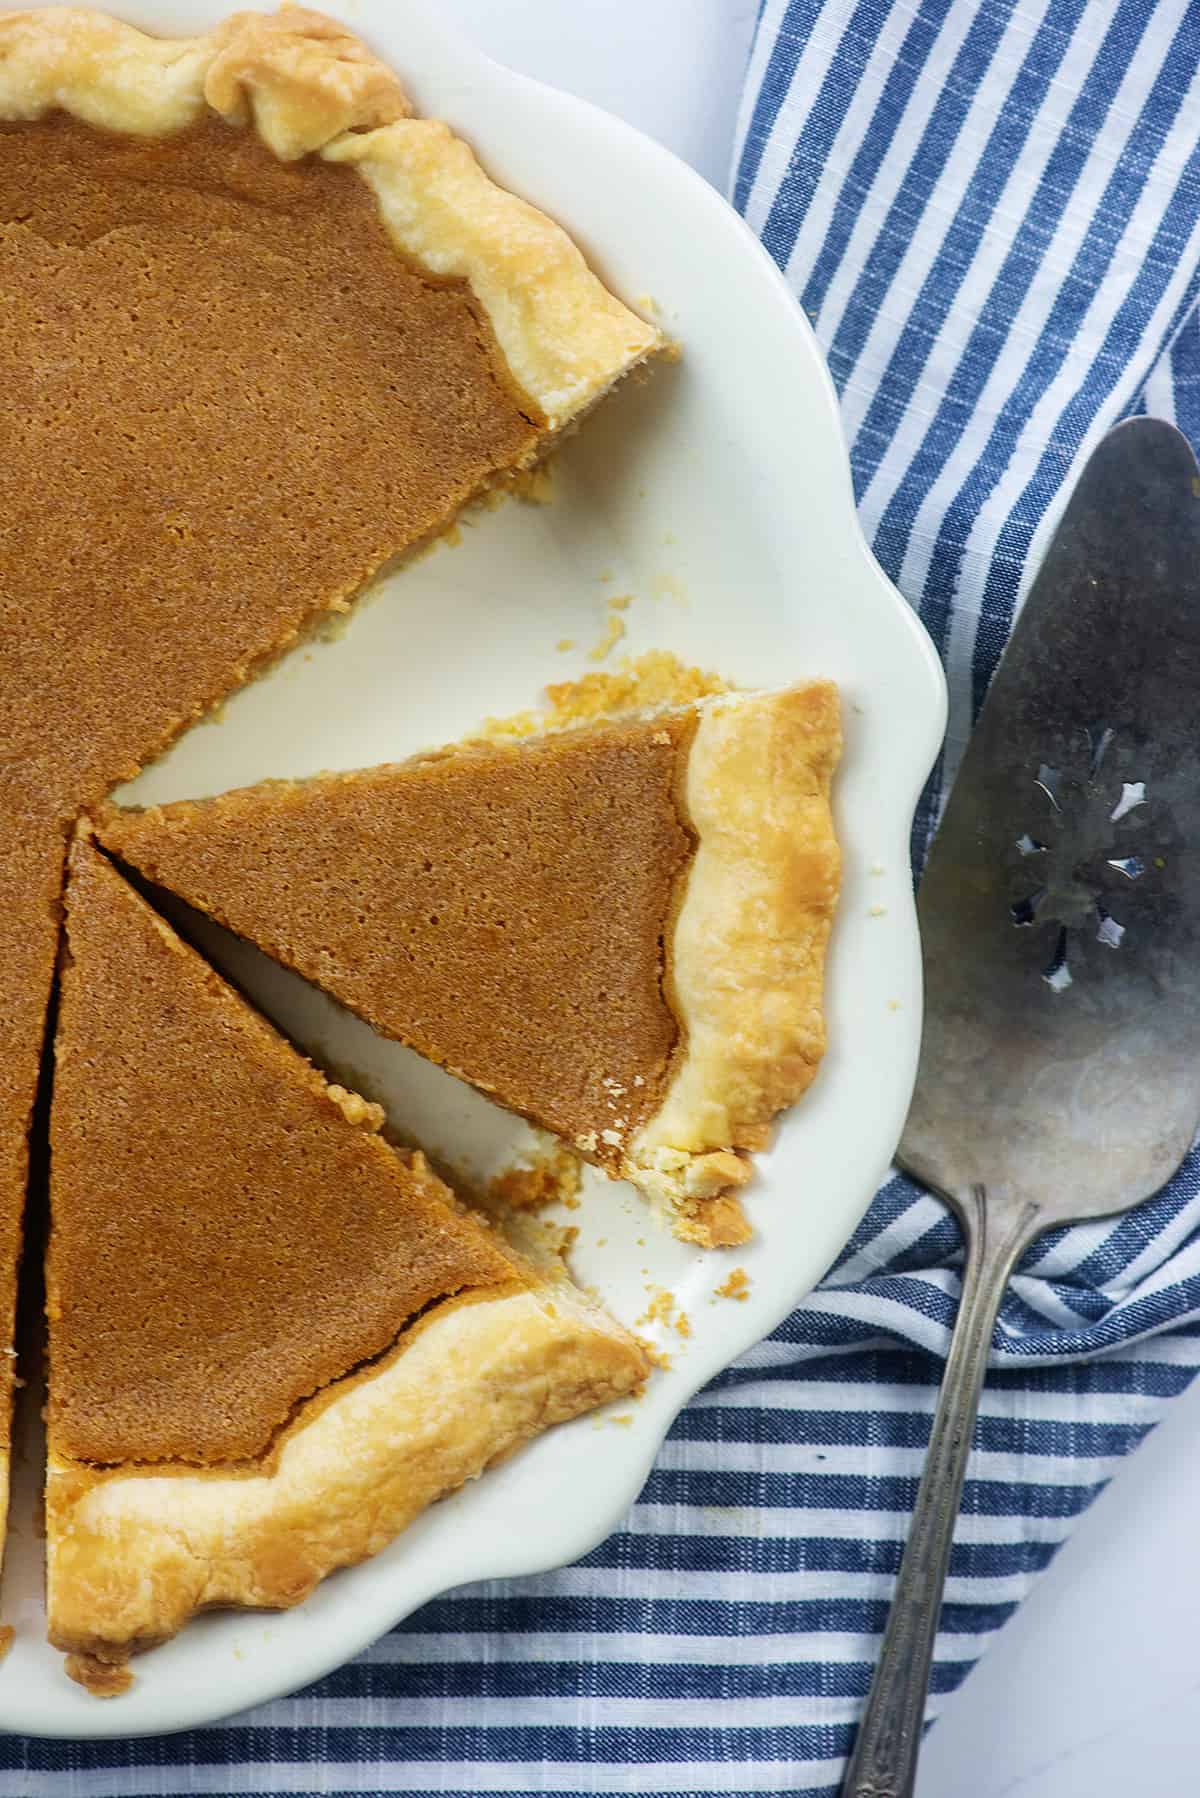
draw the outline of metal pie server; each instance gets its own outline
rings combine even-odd
[[[1183,436],[1160,421],[1136,418],[1113,429],[1089,459],[1018,620],[961,765],[919,892],[927,1010],[916,1091],[896,1160],[953,1205],[964,1229],[965,1261],[961,1303],[879,1664],[843,1786],[844,1798],[910,1798],[944,1582],[994,1322],[1019,1257],[1044,1230],[1121,1211],[1154,1194],[1175,1172],[1200,1123],[1200,470]]]

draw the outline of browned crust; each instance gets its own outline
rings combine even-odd
[[[196,1611],[213,1607],[289,1608],[303,1600],[327,1573],[377,1553],[427,1505],[472,1478],[548,1427],[629,1392],[646,1377],[646,1357],[626,1333],[566,1284],[449,1301],[411,1329],[384,1363],[326,1393],[285,1442],[270,1473],[245,1469],[98,1468],[52,1457],[47,1492],[49,1634],[55,1646],[98,1662],[114,1664],[173,1635]]]
[[[706,1246],[733,1246],[751,1233],[735,1191],[751,1177],[747,1153],[767,1146],[773,1120],[801,1096],[815,1077],[826,1043],[823,995],[825,959],[839,889],[840,857],[831,814],[830,787],[841,749],[839,701],[832,682],[817,681],[772,694],[732,694],[705,702],[687,761],[683,801],[698,842],[674,926],[670,960],[673,1001],[683,1029],[665,1102],[630,1144],[623,1172],[666,1207],[676,1234]]]

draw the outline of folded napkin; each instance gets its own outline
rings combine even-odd
[[[1026,585],[1080,461],[1116,418],[1148,409],[1200,437],[1200,105],[1200,21],[1190,0],[764,0],[743,109],[733,194],[811,315],[840,391],[863,522],[885,567],[919,611],[946,659],[953,701],[948,749],[918,816],[917,859]],[[0,1798],[156,1798],[169,1793],[438,1793],[831,1794],[869,1681],[916,1485],[959,1287],[959,1234],[939,1203],[899,1176],[889,1181],[823,1287],[771,1338],[700,1396],[678,1421],[641,1498],[617,1533],[578,1566],[542,1577],[465,1589],[428,1606],[362,1658],[309,1691],[217,1728],[153,1742],[47,1743],[0,1739]],[[1194,1153],[1169,1189],[1117,1225],[1075,1229],[1042,1243],[1021,1268],[997,1331],[938,1642],[932,1709],[956,1686],[1092,1497],[1200,1363],[1200,1157]]]

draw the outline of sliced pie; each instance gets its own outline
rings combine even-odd
[[[392,766],[248,788],[207,801],[101,815],[99,835],[120,858],[321,986],[383,1033],[411,1046],[561,1137],[612,1174],[633,1180],[668,1210],[678,1235],[709,1246],[743,1241],[749,1228],[735,1193],[751,1172],[744,1152],[766,1146],[771,1120],[809,1086],[824,1049],[823,967],[840,874],[828,793],[841,742],[836,689],[822,681],[775,693],[724,694],[679,708],[506,743],[468,745]]]
[[[49,1630],[55,1644],[83,1657],[83,1675],[173,1634],[195,1610],[215,1605],[291,1606],[332,1569],[375,1553],[427,1505],[546,1427],[631,1390],[646,1374],[645,1357],[632,1339],[564,1279],[535,1272],[494,1229],[461,1208],[419,1155],[400,1155],[379,1136],[380,1110],[327,1081],[180,940],[83,835],[73,846],[52,1113],[47,1525]]]
[[[445,527],[472,496],[528,467],[624,373],[658,348],[659,335],[606,292],[558,225],[492,183],[444,124],[414,117],[399,80],[337,23],[289,6],[273,17],[241,12],[201,38],[159,41],[101,13],[63,8],[0,14],[0,796],[0,1344],[9,1342],[29,1118],[54,956],[52,914],[70,820],[326,613],[345,609],[374,573]]]

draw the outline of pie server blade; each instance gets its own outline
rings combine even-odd
[[[952,1203],[963,1223],[967,1252],[960,1309],[878,1670],[843,1789],[856,1798],[901,1798],[911,1793],[941,1595],[992,1330],[1006,1284],[1023,1250],[1046,1228],[1115,1213],[1155,1193],[1177,1169],[1200,1123],[1200,471],[1185,438],[1161,421],[1135,418],[1110,431],[1087,463],[1019,617],[960,766],[919,893],[927,1012],[916,1089],[897,1160]]]
[[[1200,474],[1186,439],[1161,421],[1136,418],[1110,432],[1089,461],[1015,627],[959,770],[919,893],[927,1009],[918,1080],[898,1158],[909,1171],[951,1197],[980,1182],[993,1202],[1035,1202],[1046,1224],[1119,1210],[1155,1192],[1174,1173],[1200,1121]]]

